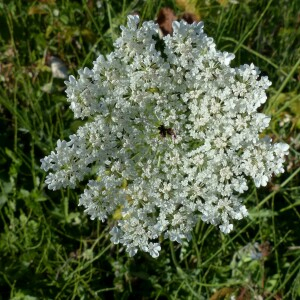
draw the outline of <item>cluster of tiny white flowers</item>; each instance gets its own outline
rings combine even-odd
[[[269,125],[270,118],[256,110],[267,100],[265,91],[271,84],[267,77],[261,77],[258,70],[253,64],[232,68],[229,62],[234,58],[233,54],[218,51],[213,39],[204,34],[202,22],[190,25],[183,21],[173,23],[173,34],[160,38],[158,25],[153,22],[144,22],[138,29],[139,17],[129,15],[127,27],[121,27],[123,35],[115,41],[115,51],[106,56],[99,56],[91,69],[85,68],[79,71],[79,79],[70,76],[66,91],[68,100],[76,118],[88,118],[88,122],[66,141],[58,141],[56,150],[42,160],[42,169],[51,170],[46,179],[49,189],[59,189],[67,186],[74,188],[79,181],[92,176],[78,202],[92,218],[104,221],[118,210],[122,215],[111,230],[112,242],[124,244],[131,257],[140,249],[147,252],[154,257],[158,257],[160,249],[159,236],[181,243],[183,239],[190,239],[192,230],[199,218],[208,223],[219,226],[221,232],[228,233],[233,229],[232,221],[247,217],[247,210],[238,196],[248,189],[247,179],[253,178],[256,187],[265,186],[272,175],[283,172],[284,155],[288,153],[288,145],[282,143],[272,144],[270,137],[260,138],[259,134]]]

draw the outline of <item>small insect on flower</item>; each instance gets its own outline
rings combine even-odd
[[[157,128],[159,129],[159,134],[160,132],[161,137],[165,138],[168,135],[174,138],[175,139],[176,139],[176,135],[175,131],[171,128],[167,128],[163,125],[161,125]]]

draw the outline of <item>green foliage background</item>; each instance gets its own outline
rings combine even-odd
[[[300,98],[299,94],[300,66],[300,0],[237,0],[235,5],[228,0],[177,1],[143,0],[62,1],[48,0],[38,1],[0,0],[0,287],[0,299],[212,299],[254,299],[300,299],[300,175]],[[67,138],[82,123],[74,120],[66,102],[63,80],[53,78],[51,70],[45,62],[49,53],[62,59],[68,67],[70,75],[83,66],[90,66],[99,53],[107,54],[113,49],[112,44],[120,32],[119,26],[126,23],[127,14],[138,12],[143,20],[154,20],[161,7],[169,7],[179,14],[183,12],[183,6],[179,2],[187,4],[186,8],[199,15],[204,22],[206,33],[214,38],[220,50],[236,53],[235,65],[253,62],[274,83],[268,91],[269,100],[261,110],[272,117],[269,133],[275,142],[284,141],[290,145],[290,153],[286,165],[287,172],[280,177],[274,177],[266,188],[256,189],[253,184],[244,197],[251,217],[236,224],[236,230],[229,235],[224,235],[212,226],[199,222],[193,233],[192,241],[181,246],[164,241],[160,256],[156,260],[143,253],[139,253],[133,258],[129,258],[122,247],[110,244],[108,233],[114,220],[103,223],[89,220],[77,204],[80,187],[76,190],[48,191],[44,183],[45,174],[40,168],[40,159],[54,149],[57,139]]]

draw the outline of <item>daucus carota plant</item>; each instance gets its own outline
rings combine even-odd
[[[232,68],[230,64],[234,54],[218,51],[212,38],[206,36],[203,31],[203,23],[189,25],[183,21],[173,23],[173,34],[159,39],[158,26],[153,22],[144,22],[138,29],[139,17],[129,15],[127,27],[122,27],[122,35],[114,42],[115,51],[106,56],[100,55],[94,63],[92,70],[85,68],[79,71],[79,80],[70,75],[66,91],[68,100],[76,118],[88,118],[86,124],[78,129],[77,133],[70,136],[69,141],[58,141],[56,150],[42,160],[42,168],[49,172],[46,179],[49,189],[57,189],[68,186],[74,188],[76,184],[86,178],[90,179],[78,203],[83,206],[92,219],[105,220],[117,210],[121,210],[121,217],[110,232],[114,243],[123,243],[131,256],[140,249],[157,258],[160,250],[159,236],[181,243],[183,238],[190,239],[193,228],[199,219],[218,226],[222,232],[229,233],[233,228],[233,220],[239,220],[248,215],[239,195],[248,189],[247,182],[252,177],[256,186],[265,186],[272,175],[283,172],[284,155],[288,153],[288,145],[282,143],[272,144],[269,137],[260,138],[259,134],[269,125],[270,117],[256,111],[267,99],[265,91],[271,84],[267,77],[260,76],[259,71],[253,64]]]

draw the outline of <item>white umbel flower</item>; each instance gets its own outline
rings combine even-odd
[[[122,36],[114,43],[115,51],[106,56],[100,56],[95,62],[92,70],[85,68],[79,71],[79,79],[71,76],[67,84],[67,97],[76,118],[90,118],[68,141],[58,141],[56,150],[42,160],[42,168],[47,171],[51,170],[46,179],[49,189],[57,189],[68,186],[74,188],[78,182],[89,176],[92,166],[97,172],[88,183],[79,203],[93,219],[105,220],[117,211],[121,211],[121,217],[111,231],[112,243],[123,243],[130,255],[134,255],[139,249],[157,257],[161,248],[159,242],[159,236],[181,243],[183,238],[190,239],[193,228],[199,219],[217,226],[226,234],[233,230],[233,220],[239,220],[248,215],[239,195],[248,189],[247,180],[252,177],[257,187],[265,186],[272,175],[283,172],[284,157],[288,152],[288,144],[272,144],[269,138],[260,139],[259,135],[269,124],[270,118],[256,111],[267,99],[265,91],[271,84],[267,77],[261,77],[258,70],[253,64],[231,69],[230,61],[234,58],[233,54],[218,51],[213,39],[203,33],[203,23],[189,25],[183,21],[173,23],[173,34],[159,39],[158,26],[153,22],[146,22],[138,29],[139,17],[129,15],[127,27],[122,27]]]

